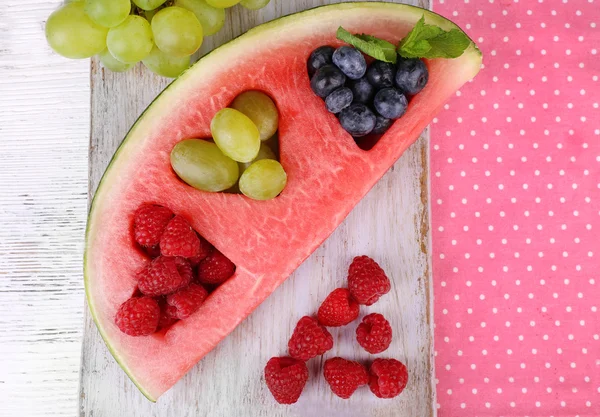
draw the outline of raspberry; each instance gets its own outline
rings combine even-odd
[[[198,264],[198,282],[205,284],[220,284],[222,283],[232,276],[235,271],[235,265],[226,257],[215,248],[207,257]]]
[[[369,381],[369,374],[364,366],[357,362],[347,360],[339,357],[335,357],[327,360],[324,365],[324,377],[334,394],[344,399],[348,399],[355,391],[359,386],[366,385]]]
[[[148,266],[141,270],[138,274],[138,288],[144,295],[151,296],[157,296],[170,294],[186,286],[190,283],[192,277],[191,268],[185,260],[179,258],[160,256],[152,261]]]
[[[193,270],[191,265],[189,261],[183,258],[179,257],[174,257],[178,272],[186,283],[185,285],[189,284],[193,280],[194,276]]]
[[[200,244],[200,250],[198,255],[193,257],[189,258],[189,261],[192,266],[196,266],[203,260],[208,256],[213,249],[212,245],[205,239],[203,237],[199,236]]]
[[[191,258],[199,255],[200,249],[200,240],[195,232],[184,217],[177,215],[170,220],[165,229],[160,239],[160,247],[162,255],[167,256],[178,256],[186,258]]]
[[[333,338],[326,328],[320,325],[316,319],[308,316],[304,316],[299,321],[296,326],[292,336],[288,343],[288,348],[290,356],[294,358],[306,361],[318,355],[321,355],[333,347]]]
[[[369,385],[372,392],[379,398],[392,398],[398,395],[403,391],[407,384],[408,374],[406,366],[398,360],[392,359],[375,359],[369,368],[370,376]]]
[[[175,293],[174,293],[167,296],[167,304],[171,307],[168,311],[169,315],[178,319],[185,319],[198,310],[208,295],[208,293],[206,289],[200,285],[193,283]]]
[[[160,314],[160,309],[157,301],[148,297],[142,297],[138,298],[131,298],[122,304],[117,311],[115,318],[115,323],[123,333],[132,336],[144,336],[149,335],[155,332],[158,325]]]
[[[160,309],[160,316],[157,330],[161,330],[166,329],[172,326],[172,325],[179,320],[172,314],[175,312],[174,307],[170,306],[166,303],[166,297],[161,297],[158,302]]]
[[[176,318],[170,316],[170,315],[161,312],[161,315],[158,324],[157,331],[164,330],[169,328],[178,321],[180,321]]]
[[[135,211],[133,226],[135,241],[144,248],[151,248],[158,245],[162,234],[165,228],[173,216],[173,213],[167,208],[162,206],[150,204],[143,204]]]
[[[266,384],[276,401],[281,404],[292,404],[297,401],[308,379],[308,368],[304,362],[290,357],[273,357],[268,362],[265,368],[264,372]]]
[[[318,309],[318,319],[320,324],[324,326],[335,327],[346,325],[356,319],[359,314],[359,305],[351,296],[349,290],[345,288],[338,288],[329,294]]]
[[[354,298],[359,304],[370,305],[374,303],[383,295],[389,292],[391,288],[390,281],[381,267],[372,259],[367,256],[357,256],[349,267],[348,284],[350,292]]]
[[[356,329],[356,335],[358,343],[368,352],[372,354],[380,353],[386,350],[389,346],[392,339],[392,329],[388,321],[384,317],[384,316],[375,312],[364,317],[362,321]]]

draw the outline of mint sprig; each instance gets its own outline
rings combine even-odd
[[[461,56],[471,42],[464,32],[457,29],[446,31],[437,26],[425,24],[424,14],[412,30],[400,41],[397,47],[388,41],[367,34],[352,34],[342,27],[337,29],[337,38],[353,46],[362,52],[374,58],[385,62],[396,63],[398,54],[405,58],[455,58]]]
[[[457,29],[453,29],[446,31],[437,26],[425,24],[423,15],[413,29],[399,43],[397,50],[400,55],[405,58],[456,58],[460,56],[470,44],[471,42],[464,32]]]
[[[363,34],[353,35],[340,26],[337,31],[337,38],[353,46],[362,52],[374,58],[385,62],[396,63],[397,59],[396,46],[389,42],[369,35]]]

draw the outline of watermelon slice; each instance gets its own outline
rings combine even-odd
[[[85,284],[90,310],[100,332],[115,358],[146,397],[154,401],[167,390],[225,337],[288,277],[334,230],[358,202],[419,135],[443,104],[458,88],[477,74],[481,64],[481,54],[473,43],[458,59],[429,61],[429,85],[411,101],[408,112],[368,151],[358,148],[350,135],[343,130],[335,116],[326,111],[321,99],[311,92],[305,63],[312,50],[321,45],[340,45],[334,35],[340,25],[352,32],[367,33],[395,42],[402,38],[424,14],[426,22],[446,29],[457,28],[452,22],[432,12],[406,5],[369,2],[330,5],[288,16],[257,27],[207,55],[166,89],[145,112],[129,132],[106,171],[92,203],[87,227],[85,261]],[[165,333],[144,337],[131,337],[121,333],[113,321],[119,305],[130,297],[136,287],[135,272],[148,260],[132,243],[132,214],[143,203],[161,204],[190,220],[193,227],[237,265],[236,273],[206,300],[198,312],[176,324]],[[253,89],[265,91],[276,101],[280,114],[281,161],[288,174],[288,185],[279,197],[268,201],[254,201],[238,194],[206,193],[193,189],[178,179],[170,167],[169,154],[174,145],[183,139],[210,137],[210,121],[216,112],[229,105],[239,93]]]

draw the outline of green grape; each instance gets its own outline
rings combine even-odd
[[[144,10],[153,10],[157,8],[166,2],[166,0],[133,0],[133,3],[140,8]]]
[[[148,56],[142,61],[146,67],[156,74],[168,78],[176,78],[184,71],[190,67],[190,57],[176,57],[168,55],[161,51],[158,47],[154,46],[154,47]]]
[[[257,156],[260,146],[260,134],[255,124],[246,116],[242,113],[234,109],[226,108],[219,111],[214,117],[211,122],[210,128],[214,141],[224,154],[236,161],[241,162],[250,162]]]
[[[257,10],[262,8],[268,5],[270,1],[271,0],[241,0],[240,4],[244,7],[251,10]]]
[[[263,142],[260,146],[258,153],[254,160],[250,162],[238,162],[240,174],[241,176],[245,170],[253,163],[259,160],[267,159],[278,160],[275,154],[268,145]]]
[[[135,63],[145,58],[151,51],[153,47],[153,42],[152,33],[150,25],[145,18],[135,15],[129,15],[123,23],[115,27],[110,29],[107,39],[107,45],[110,52],[115,58],[124,63]]]
[[[131,5],[130,0],[85,0],[85,6],[84,8],[87,15],[97,24],[110,28],[118,25],[126,19],[131,10]]]
[[[239,176],[239,172],[237,163],[223,154],[219,148],[213,143],[205,140],[193,139],[188,139],[180,142],[173,148],[170,157],[172,167],[179,177],[186,183],[195,188],[205,191],[216,192],[226,190],[235,184]]]
[[[225,13],[224,9],[213,7],[207,4],[205,0],[176,0],[174,6],[182,7],[193,12],[203,27],[204,35],[209,36],[215,34],[223,27],[225,20]]]
[[[277,159],[276,155],[266,143],[262,142],[258,153],[255,159],[251,162],[238,162],[239,170],[240,177],[243,173],[253,162],[264,159],[271,159],[275,160]],[[232,193],[240,193],[239,186],[238,182],[225,192]]]
[[[46,23],[45,32],[47,40],[52,49],[59,54],[65,57],[75,59],[88,58],[103,51],[106,47],[106,40],[108,29],[101,26],[92,21],[84,12],[84,2],[74,2],[65,5],[54,12],[50,15]]]
[[[207,3],[212,6],[218,8],[226,8],[231,7],[239,3],[241,1],[239,0],[206,0]]]
[[[233,108],[241,112],[247,116],[252,120],[259,130],[261,140],[265,141],[274,135],[278,128],[279,114],[276,106],[269,96],[259,91],[246,91],[236,97],[231,106]]]
[[[257,200],[266,200],[271,199],[279,195],[284,188],[287,182],[287,175],[282,166],[278,161],[269,159],[264,159],[253,163],[244,171],[239,180],[239,188],[242,193],[248,197]]]
[[[162,51],[170,55],[177,56],[188,56],[196,52],[201,45],[203,40],[203,30],[202,26],[194,14],[190,11],[181,7],[168,7],[161,10],[153,17],[151,25],[155,43]]]
[[[104,67],[114,72],[124,72],[132,68],[135,64],[126,64],[121,62],[112,56],[112,55],[108,49],[106,49],[101,53],[99,55],[100,61]]]

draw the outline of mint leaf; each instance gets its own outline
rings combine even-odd
[[[457,29],[453,29],[440,35],[435,38],[428,40],[432,47],[429,53],[433,58],[456,58],[462,55],[464,51],[471,43],[470,39],[461,31]]]
[[[391,43],[373,36],[362,34],[353,35],[340,26],[337,31],[337,38],[353,46],[362,52],[374,58],[385,62],[396,63],[397,58],[396,47]]]
[[[373,36],[364,34],[359,35],[354,35],[358,38],[380,47],[386,59],[381,59],[382,61],[394,63],[396,62],[397,58],[396,48],[395,45],[389,42]]]
[[[404,46],[408,49],[412,48],[413,44],[418,43],[422,43],[421,41],[430,39],[435,37],[445,32],[440,28],[433,25],[426,25],[424,22],[424,16],[422,16],[415,26],[407,36],[401,40],[399,47],[401,50]]]
[[[432,48],[431,44],[426,40],[421,40],[415,42],[411,44],[406,45],[403,49],[402,57],[406,58],[419,58],[425,56]]]
[[[398,52],[402,57],[409,58],[455,58],[461,55],[471,42],[464,32],[457,29],[452,29],[449,31],[445,31],[438,26],[425,24],[423,15],[415,26],[407,36],[401,40],[398,46]]]

